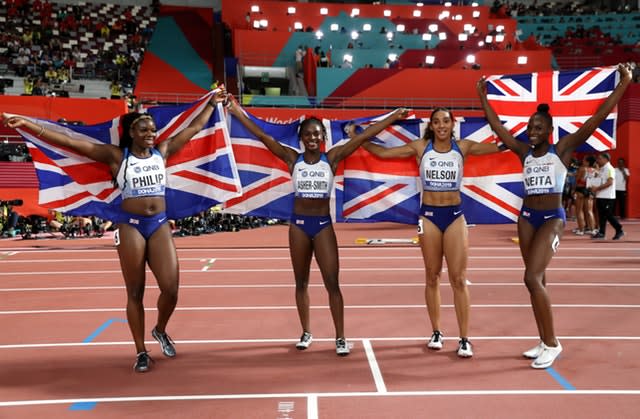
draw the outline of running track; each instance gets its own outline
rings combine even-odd
[[[148,346],[156,362],[149,374],[135,374],[132,369],[135,355],[124,313],[125,294],[116,253],[110,238],[76,239],[0,240],[0,418],[8,418],[326,418],[397,418],[440,417],[519,418],[538,417],[635,418],[640,404],[640,222],[625,222],[626,237],[621,242],[599,241],[573,236],[568,230],[547,273],[556,326],[565,351],[551,369],[534,371],[520,353],[537,342],[535,326],[522,276],[522,268],[513,225],[470,227],[469,275],[471,298],[471,338],[476,353],[473,359],[458,359],[455,315],[445,273],[442,288],[444,349],[438,353],[425,349],[430,329],[424,303],[424,270],[417,245],[356,245],[355,238],[414,238],[414,228],[388,224],[337,224],[347,337],[353,347],[350,357],[336,357],[326,294],[314,264],[311,289],[313,345],[305,352],[293,348],[300,332],[294,301],[294,290],[287,246],[287,226],[281,226],[176,239],[181,265],[181,288],[178,308],[167,330],[176,342],[178,357],[166,360],[149,333],[154,324],[157,288],[150,273],[146,294]]]

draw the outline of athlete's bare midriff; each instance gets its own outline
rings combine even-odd
[[[316,198],[295,198],[294,200],[293,213],[298,215],[319,216],[323,216],[330,215],[330,199],[324,198],[320,199]]]
[[[523,206],[536,210],[550,210],[563,207],[562,202],[562,194],[543,194],[541,195],[536,195],[526,196],[523,202]]]
[[[155,196],[151,197],[145,197],[129,198],[122,201],[121,208],[128,213],[145,216],[151,216],[162,212],[166,210],[165,197],[163,196]]]
[[[461,201],[460,191],[422,191],[422,204],[427,205],[440,207],[449,206],[459,205]]]

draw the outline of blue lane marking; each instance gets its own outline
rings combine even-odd
[[[570,383],[561,375],[556,371],[552,368],[550,367],[545,370],[566,390],[568,390],[573,391],[577,389]]]
[[[80,403],[75,403],[69,407],[69,410],[74,411],[79,411],[92,410],[97,404],[97,402],[78,402]]]
[[[127,323],[127,320],[118,318],[113,318],[106,321],[92,333],[88,337],[83,340],[83,343],[90,343],[113,323]],[[94,409],[98,402],[79,402],[71,405],[69,408],[70,411],[85,411]]]
[[[113,318],[108,320],[99,327],[82,342],[84,343],[88,343],[92,342],[95,338],[114,322],[123,323],[127,323],[127,320],[123,319],[115,318]]]

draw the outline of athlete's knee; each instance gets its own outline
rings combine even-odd
[[[306,278],[296,278],[295,281],[295,287],[297,292],[300,291],[307,291],[309,282],[309,277],[304,277]]]
[[[175,282],[168,286],[163,286],[161,289],[161,294],[164,299],[170,300],[176,302],[177,302],[178,296],[178,289],[179,289],[177,281],[175,281]]]
[[[127,297],[129,301],[142,302],[144,297],[145,287],[144,282],[137,284],[127,284],[126,288],[127,290]]]
[[[464,291],[466,288],[466,276],[465,274],[461,274],[451,275],[451,272],[450,275],[449,281],[453,291],[456,292]]]
[[[434,272],[436,271],[431,271],[427,270],[426,275],[426,286],[429,287],[437,287],[439,286],[440,278],[440,271]]]
[[[524,280],[525,285],[530,292],[534,292],[543,288],[544,288],[544,273],[533,272],[529,271],[525,271]]]
[[[327,291],[330,295],[334,295],[341,294],[339,283],[337,278],[325,281],[325,287]]]

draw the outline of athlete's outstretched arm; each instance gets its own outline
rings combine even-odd
[[[529,148],[526,144],[514,138],[511,134],[502,124],[495,111],[489,103],[487,97],[486,79],[483,76],[477,83],[477,90],[485,116],[492,129],[504,144],[508,148],[520,156],[521,158],[528,152]]]
[[[567,135],[559,140],[556,148],[563,161],[570,159],[571,155],[575,150],[578,147],[586,141],[611,112],[615,106],[623,96],[632,79],[632,72],[634,64],[618,64],[618,71],[620,74],[620,79],[618,84],[614,90],[600,106],[594,115],[585,121],[583,125],[575,132]]]
[[[499,147],[497,143],[482,143],[466,139],[464,139],[459,141],[459,145],[462,151],[464,156],[469,155],[482,155],[495,153],[506,149],[506,145],[504,148]]]
[[[213,114],[218,104],[224,102],[226,96],[221,89],[214,93],[207,103],[202,111],[193,119],[189,125],[166,141],[161,143],[157,147],[158,149],[166,158],[177,152],[195,135],[202,130]]]
[[[293,149],[284,146],[270,135],[266,133],[248,117],[235,99],[230,94],[226,97],[228,101],[226,106],[229,112],[235,117],[255,136],[276,156],[282,160],[291,168],[295,162],[297,154]]]
[[[387,148],[369,141],[365,141],[362,145],[362,147],[374,155],[382,159],[401,158],[407,158],[416,156],[418,152],[414,145],[416,141],[411,142],[400,146],[391,147]],[[351,136],[355,136],[355,127],[351,125],[349,135]]]
[[[73,138],[67,135],[47,129],[43,126],[35,123],[28,119],[18,116],[13,116],[3,113],[2,117],[5,126],[16,129],[21,128],[25,129],[31,132],[36,136],[43,139],[52,144],[63,147],[69,148],[77,153],[102,163],[111,164],[119,163],[121,159],[122,154],[118,147],[109,144],[99,144],[88,141]]]
[[[336,163],[347,157],[351,154],[366,141],[370,139],[398,120],[406,118],[409,113],[409,110],[404,108],[398,108],[385,118],[367,127],[366,129],[359,133],[355,133],[355,127],[351,126],[348,133],[350,140],[344,145],[332,148],[328,153],[328,158],[332,163]]]

